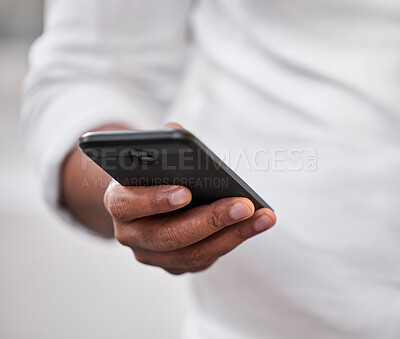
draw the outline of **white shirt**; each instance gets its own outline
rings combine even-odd
[[[108,123],[124,123],[130,126],[152,128],[168,120],[177,121],[193,132],[221,157],[277,211],[278,224],[274,229],[246,242],[203,273],[191,276],[193,308],[186,325],[186,339],[298,338],[400,338],[400,121],[400,2],[396,0],[206,0],[193,3],[183,0],[54,0],[47,3],[45,32],[32,48],[30,73],[27,78],[23,112],[23,125],[48,201],[57,208],[60,164],[83,132]]]

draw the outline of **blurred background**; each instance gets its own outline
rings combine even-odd
[[[132,253],[116,243],[95,238],[64,224],[44,206],[30,165],[27,161],[19,129],[19,105],[21,82],[27,70],[28,52],[30,45],[41,32],[43,4],[41,0],[0,0],[0,185],[0,338],[10,339],[25,338],[57,339],[68,338],[177,338],[186,306],[181,294],[186,278],[170,276],[160,269],[146,267],[134,261]]]

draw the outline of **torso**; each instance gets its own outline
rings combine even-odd
[[[195,133],[222,158],[230,157],[228,164],[276,210],[278,221],[276,228],[250,241],[220,260],[211,269],[190,278],[197,312],[193,313],[190,338],[396,338],[400,336],[400,192],[400,2],[385,0],[292,1],[230,0],[201,1],[194,11],[191,22],[195,39],[195,57],[188,69],[185,83],[169,117],[180,122]],[[290,154],[302,159],[302,168],[292,160],[272,162]],[[309,160],[314,157],[317,164],[311,165]]]

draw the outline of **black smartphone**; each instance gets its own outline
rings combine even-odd
[[[192,201],[189,206],[191,207],[210,203],[219,199],[229,197],[245,197],[250,199],[254,204],[256,208],[271,207],[231,169],[189,131],[176,129],[165,129],[150,131],[113,131],[91,132],[86,133],[80,138],[79,147],[85,154],[122,185],[127,186],[183,185],[189,188],[192,194]]]

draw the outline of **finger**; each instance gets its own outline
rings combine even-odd
[[[195,273],[203,271],[207,269],[215,263],[213,261],[212,263],[198,267],[189,269],[184,269],[168,268],[164,268],[166,271],[174,275],[180,275],[186,273]]]
[[[168,272],[174,275],[180,275],[184,273],[189,273],[187,272],[194,273],[199,272],[205,270],[214,264],[214,263],[217,259],[205,265],[200,265],[202,266],[186,269],[177,268],[171,267],[162,267],[159,265],[153,264],[151,260],[149,260],[143,261],[139,258],[144,257],[144,253],[149,252],[149,253],[152,251],[142,251],[140,250],[136,252],[134,250],[133,253],[135,256],[136,260],[144,264],[152,266],[160,267],[162,268]],[[141,255],[137,254],[139,253],[143,253]]]
[[[184,127],[179,124],[175,122],[170,122],[166,124],[166,127],[171,128],[183,130],[187,130]]]
[[[160,252],[141,250],[134,251],[137,260],[145,264],[178,270],[190,271],[199,267],[204,267],[211,264],[220,257],[231,251],[245,241],[250,238],[265,231],[270,228],[275,224],[276,220],[275,214],[269,209],[258,209],[251,218],[224,229],[197,243],[182,249],[166,252]]]
[[[225,198],[212,203],[213,204],[200,206],[186,211],[169,215],[162,215],[135,220],[118,228],[118,239],[121,243],[133,248],[139,248],[157,251],[169,251],[188,246],[201,240],[220,230],[225,227],[246,219],[252,216],[254,212],[254,206],[250,200],[246,198]]]
[[[183,186],[169,185],[146,187],[131,187],[123,186],[113,180],[107,189],[104,198],[104,203],[108,211],[113,218],[119,221],[123,222],[151,215],[173,211],[182,207],[190,203],[192,197],[190,190]]]

